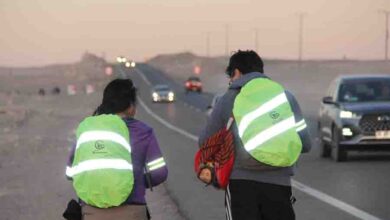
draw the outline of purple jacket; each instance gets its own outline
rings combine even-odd
[[[166,166],[160,149],[152,128],[140,121],[132,118],[129,118],[124,120],[128,127],[130,132],[130,141],[132,153],[131,152],[134,176],[134,188],[128,199],[126,200],[125,204],[146,204],[145,193],[146,188],[150,188],[149,183],[152,187],[162,183],[167,179],[168,171]],[[71,150],[67,166],[72,166],[75,149],[75,145]],[[148,169],[149,177],[144,173]]]

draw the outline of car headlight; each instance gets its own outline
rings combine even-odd
[[[152,95],[155,99],[156,98],[159,96],[156,92],[153,92]]]
[[[346,127],[342,129],[342,135],[345,136],[353,136],[353,133],[351,129],[347,127]]]
[[[170,97],[174,97],[174,93],[173,92],[169,92],[168,95]]]
[[[359,118],[359,115],[353,112],[349,111],[342,110],[341,112],[340,110],[340,118]]]

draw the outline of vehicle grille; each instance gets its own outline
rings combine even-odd
[[[360,127],[362,131],[363,135],[367,135],[374,136],[376,131],[389,131],[390,129],[390,122],[389,117],[390,119],[390,113],[385,113],[387,114],[364,115],[362,118],[359,123]]]

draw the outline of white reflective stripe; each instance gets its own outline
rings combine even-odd
[[[228,220],[232,220],[231,215],[230,200],[231,202],[230,196],[228,190],[229,192],[229,188],[228,187],[230,186],[228,186],[225,193],[225,202],[226,218]]]
[[[297,133],[298,132],[303,130],[308,126],[305,124],[300,127],[296,128]]]
[[[66,171],[66,175],[70,177],[80,173],[93,170],[108,169],[133,170],[131,169],[133,169],[132,165],[125,160],[121,159],[92,159],[94,160],[90,160],[84,161],[75,166],[71,167],[67,167]]]
[[[280,105],[287,102],[288,101],[286,96],[285,93],[281,93],[269,101],[265,103],[255,110],[245,115],[240,122],[238,130],[239,130],[239,136],[242,137],[246,129],[250,124],[253,121],[257,118],[264,114],[269,112]]]
[[[72,168],[68,166],[66,166],[66,173],[65,171],[66,176],[71,177],[70,174]]]
[[[230,190],[230,186],[228,185],[227,187],[226,200],[227,214],[228,220],[232,220],[231,205],[231,199]]]
[[[149,170],[150,171],[152,171],[160,168],[166,165],[164,161],[163,162],[150,167]]]
[[[163,157],[161,157],[152,161],[147,164],[149,171],[152,171],[160,168],[166,165]]]
[[[164,162],[164,158],[162,157],[161,157],[157,159],[152,161],[147,164],[148,166],[152,166],[159,163]]]
[[[115,142],[119,144],[124,147],[124,148],[130,152],[131,152],[131,148],[128,142],[125,138],[118,134],[114,132],[108,131],[90,131],[80,134],[82,135],[78,138],[77,143],[76,150],[82,144],[90,141],[107,140]]]
[[[293,116],[289,118],[288,118],[263,131],[247,142],[244,147],[248,151],[250,151],[254,149],[258,146],[278,135],[286,131],[295,126],[295,120]]]
[[[305,120],[303,118],[302,120],[297,123],[296,122],[296,127],[298,127],[305,124]]]

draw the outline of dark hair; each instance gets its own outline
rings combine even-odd
[[[136,102],[136,89],[131,79],[115,79],[106,86],[104,90],[102,102],[92,115],[109,114],[114,114],[119,113],[124,111],[131,106],[135,106]]]
[[[232,77],[234,69],[238,69],[242,74],[246,74],[252,72],[258,72],[263,73],[263,62],[262,60],[256,52],[252,50],[243,51],[239,50],[239,51],[234,53],[230,58],[229,64],[227,68],[226,69],[226,74],[230,77]]]

